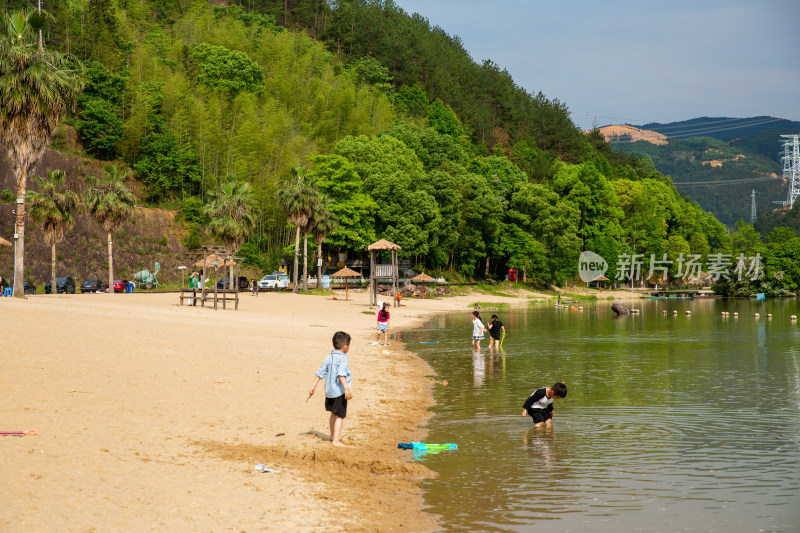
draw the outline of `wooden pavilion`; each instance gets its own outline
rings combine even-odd
[[[377,279],[391,279],[393,299],[395,307],[399,305],[397,296],[399,288],[399,268],[397,256],[397,251],[402,249],[400,246],[385,239],[381,239],[370,245],[365,249],[370,252],[370,306],[377,306]],[[384,251],[387,250],[391,252],[391,264],[376,264],[378,251]]]
[[[239,297],[238,278],[238,257],[233,256],[231,252],[222,246],[206,245],[194,251],[187,252],[184,256],[184,262],[193,263],[192,268],[201,269],[199,286],[193,287],[184,287],[182,278],[182,286],[180,290],[180,306],[186,301],[188,305],[196,306],[199,299],[201,307],[205,307],[206,302],[213,302],[213,307],[216,311],[220,301],[223,309],[227,309],[227,301],[234,302],[234,310],[238,310]],[[220,289],[217,283],[219,271],[219,267],[223,267],[223,275],[227,268],[230,272],[228,278],[228,287]],[[214,270],[213,288],[209,288],[205,282],[210,272],[210,267]]]

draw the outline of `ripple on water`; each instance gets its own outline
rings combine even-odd
[[[435,337],[439,344],[421,350],[447,387],[437,388],[437,403],[429,427],[429,442],[457,442],[459,451],[427,457],[425,462],[440,475],[424,483],[428,508],[443,516],[446,531],[530,531],[533,525],[565,531],[798,531],[800,500],[800,348],[796,347],[800,334],[775,320],[768,325],[738,324],[694,312],[692,320],[665,319],[644,309],[642,320],[626,322],[558,316],[552,309],[537,308],[524,312],[502,311],[508,333],[506,355],[470,354],[461,331],[471,326],[461,317],[439,317],[435,328],[425,330],[426,339]],[[532,429],[530,421],[519,416],[523,399],[537,387],[565,379],[571,389],[567,399],[557,401],[554,427]],[[737,303],[740,314],[746,312],[745,303]]]

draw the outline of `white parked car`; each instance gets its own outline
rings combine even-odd
[[[258,281],[258,287],[262,290],[283,289],[287,289],[290,283],[290,277],[282,272],[274,272],[274,273],[265,275],[262,279]]]
[[[258,288],[261,290],[267,290],[279,288],[278,287],[279,276],[271,274],[267,274],[262,279],[257,282]]]

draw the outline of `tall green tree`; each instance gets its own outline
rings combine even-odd
[[[74,223],[73,213],[81,203],[79,195],[73,191],[64,189],[66,174],[61,170],[48,170],[46,178],[37,177],[39,183],[40,191],[28,191],[28,200],[30,204],[30,216],[42,227],[45,237],[45,242],[51,246],[51,285],[53,292],[56,292],[56,244],[63,240],[65,230],[71,228]]]
[[[136,199],[125,184],[126,174],[113,165],[108,164],[103,167],[102,177],[98,178],[94,176],[86,177],[90,186],[86,193],[86,208],[91,217],[104,228],[107,234],[108,252],[108,267],[109,289],[113,294],[113,251],[112,232],[121,226],[132,214]]]
[[[293,292],[297,293],[299,289],[298,278],[300,238],[301,230],[308,225],[312,212],[318,201],[318,193],[311,180],[306,177],[305,169],[301,167],[292,167],[290,180],[282,182],[278,192],[278,200],[287,213],[288,220],[296,229],[293,278],[294,282]]]
[[[256,220],[255,208],[255,199],[250,184],[246,182],[240,182],[234,178],[230,177],[219,183],[216,189],[209,191],[209,202],[203,207],[203,214],[210,219],[208,228],[212,233],[222,240],[224,245],[231,253],[235,253],[250,234]],[[231,265],[229,288],[236,288]]]
[[[319,191],[330,199],[326,207],[338,220],[336,227],[329,236],[331,244],[335,247],[356,250],[362,250],[377,239],[375,231],[375,214],[378,210],[378,205],[370,195],[362,191],[362,181],[353,164],[340,155],[319,155],[308,158],[315,166],[307,175],[314,181]]]
[[[14,296],[24,298],[23,278],[24,274],[26,197],[28,176],[33,172],[58,125],[61,115],[73,105],[76,97],[82,87],[82,68],[80,63],[60,53],[46,49],[37,32],[43,28],[47,19],[46,14],[29,10],[0,14],[0,115],[0,143],[5,149],[16,179],[17,191],[17,203],[15,223],[16,248],[14,270]]]
[[[304,235],[303,268],[303,285],[304,291],[308,291],[308,239],[310,234],[318,245],[318,259],[321,258],[321,244],[331,230],[335,228],[336,221],[335,216],[330,211],[328,207],[330,199],[323,195],[318,193],[315,200],[312,203],[308,223],[302,229]],[[318,274],[321,273],[321,266],[318,270]],[[318,286],[321,281],[318,277]],[[317,241],[318,237],[322,240]]]
[[[337,218],[329,209],[325,209],[317,213],[317,218],[311,233],[314,241],[317,245],[317,288],[321,287],[322,279],[322,246],[329,234],[336,229],[338,222]]]

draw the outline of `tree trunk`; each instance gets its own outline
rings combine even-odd
[[[114,293],[113,272],[113,257],[112,236],[111,231],[107,231],[108,243],[108,248],[109,268],[108,272],[109,278],[109,291],[112,295]]]
[[[308,244],[308,235],[304,235],[304,248],[303,257],[304,261],[303,264],[303,285],[304,291],[308,290],[307,284],[308,276],[308,262],[307,258]]]
[[[299,260],[298,262],[299,255],[300,233],[300,226],[297,226],[296,233],[295,244],[294,265],[293,276],[294,282],[293,293],[299,293],[298,276],[298,270]]]
[[[19,298],[24,298],[24,272],[25,218],[26,206],[25,201],[27,189],[27,181],[28,167],[24,162],[21,166],[21,170],[17,187],[17,199],[15,221],[15,252],[13,290],[13,296]]]
[[[56,274],[56,247],[55,238],[53,238],[51,244],[51,293],[55,294],[57,293]]]
[[[317,261],[317,282],[316,289],[322,288],[322,264],[321,266],[322,260],[322,242],[318,242]]]

